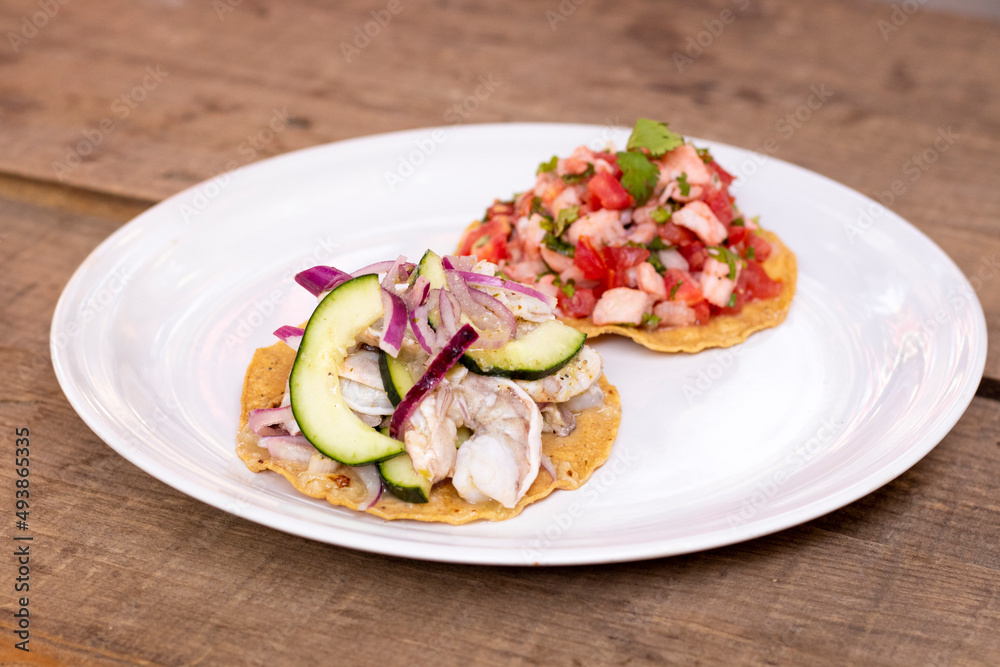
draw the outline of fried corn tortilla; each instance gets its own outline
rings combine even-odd
[[[516,516],[528,505],[547,496],[556,489],[577,489],[608,459],[621,419],[621,402],[617,390],[602,376],[599,382],[605,396],[604,406],[587,410],[578,416],[576,429],[569,436],[559,437],[549,433],[542,433],[542,450],[550,458],[557,473],[555,481],[541,468],[536,479],[514,508],[506,508],[496,501],[474,505],[462,499],[448,479],[435,485],[427,504],[412,504],[399,500],[387,492],[367,512],[385,519],[401,519],[458,524],[479,520],[498,521]],[[247,370],[241,400],[241,413],[236,452],[251,471],[272,470],[281,474],[299,491],[314,498],[324,498],[332,504],[356,510],[366,495],[364,485],[348,466],[333,474],[310,474],[306,465],[273,460],[248,425],[248,413],[254,409],[277,407],[282,401],[286,384],[296,353],[283,342],[256,351]]]

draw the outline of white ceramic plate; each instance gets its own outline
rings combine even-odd
[[[135,465],[196,499],[267,526],[336,545],[419,559],[488,564],[572,564],[623,561],[679,554],[733,543],[790,527],[846,505],[895,478],[929,452],[957,422],[974,395],[985,364],[986,330],[982,309],[965,277],[943,252],[911,225],[856,192],[801,168],[728,146],[695,140],[740,178],[736,193],[742,210],[776,232],[799,257],[799,288],[786,322],[732,349],[689,355],[656,354],[617,338],[596,340],[610,380],[620,388],[625,412],[611,460],[578,492],[558,492],[511,521],[454,527],[412,522],[388,522],[300,496],[277,473],[251,474],[233,453],[242,378],[253,349],[273,343],[272,330],[304,320],[315,301],[291,280],[296,271],[321,262],[351,269],[403,253],[416,259],[426,247],[451,252],[465,226],[494,199],[528,187],[538,162],[586,143],[600,148],[609,138],[624,146],[628,130],[574,125],[512,124],[411,131],[341,142],[267,160],[183,192],[126,224],[93,252],[67,285],[53,317],[51,350],[58,379],[72,405],[95,433]]]

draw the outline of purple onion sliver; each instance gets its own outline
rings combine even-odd
[[[374,263],[357,270],[352,273],[352,277],[358,277],[364,275],[384,273],[390,270],[396,262],[391,260],[387,260]]]
[[[324,292],[331,290],[338,285],[352,277],[351,275],[333,267],[320,265],[310,268],[299,273],[295,276],[295,280],[298,284],[317,297]]]
[[[466,283],[495,287],[522,294],[539,300],[553,308],[556,304],[555,299],[549,295],[522,284],[500,278],[499,276],[490,276],[473,272],[460,272],[460,275],[468,282]]]
[[[375,505],[380,498],[382,491],[382,486],[381,477],[375,465],[370,463],[369,465],[354,467],[353,469],[358,475],[365,486],[366,492],[366,497],[358,506],[358,510],[364,511]]]
[[[437,387],[448,370],[455,364],[479,336],[471,325],[467,324],[462,326],[433,360],[425,373],[411,388],[397,407],[390,421],[390,436],[399,439],[404,426],[416,408],[427,394]]]
[[[251,430],[260,435],[263,428],[275,425],[280,424],[293,418],[292,407],[290,405],[282,407],[259,409],[250,411],[248,417],[248,424]]]
[[[438,308],[440,316],[441,329],[445,336],[449,338],[453,337],[457,332],[460,315],[460,311],[447,290],[439,290]]]
[[[291,347],[297,350],[302,338],[304,334],[304,329],[286,325],[273,332],[275,336]]]
[[[406,330],[407,320],[407,311],[402,299],[397,295],[383,288],[381,292],[384,312],[384,325],[379,347],[393,357],[397,356],[401,347]]]

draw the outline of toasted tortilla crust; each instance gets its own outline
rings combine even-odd
[[[605,394],[605,406],[590,409],[578,416],[576,429],[568,437],[542,434],[542,451],[549,456],[558,474],[554,481],[544,470],[539,470],[538,477],[515,507],[508,509],[496,502],[472,504],[462,499],[448,480],[435,485],[427,504],[409,504],[384,492],[378,504],[366,511],[385,519],[401,519],[458,524],[479,520],[497,521],[514,517],[526,506],[545,497],[557,489],[576,489],[586,482],[595,470],[607,460],[621,421],[621,404],[618,392],[602,375],[599,383]],[[254,409],[280,406],[295,354],[294,350],[280,342],[256,351],[247,369],[241,401],[241,416],[236,449],[238,455],[253,472],[272,470],[282,475],[299,491],[314,498],[324,498],[332,504],[356,510],[365,497],[364,486],[351,469],[344,467],[334,474],[308,474],[306,465],[285,463],[271,459],[266,448],[259,446],[258,437],[248,427],[248,413]]]

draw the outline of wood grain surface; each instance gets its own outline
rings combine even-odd
[[[32,438],[31,654],[14,650],[15,559],[0,557],[0,664],[100,665],[553,664],[771,664],[1000,665],[1000,308],[1000,86],[1000,23],[940,13],[916,3],[716,0],[712,2],[561,0],[524,3],[218,0],[214,2],[0,0],[0,369],[0,421],[7,458],[0,471],[7,540],[13,537],[13,429],[30,426]],[[56,301],[73,271],[102,240],[149,205],[227,169],[300,148],[374,133],[460,122],[556,121],[627,125],[640,115],[667,119],[683,133],[771,153],[878,198],[930,236],[974,280],[992,334],[984,385],[957,426],[925,459],[891,483],[837,512],[776,535],[702,553],[630,564],[548,569],[470,567],[411,561],[341,549],[269,530],[189,498],[137,469],[102,442],[73,412],[55,380],[48,351],[49,326]],[[354,53],[343,51],[374,16],[389,21]],[[494,90],[470,111],[455,112],[485,79]]]

